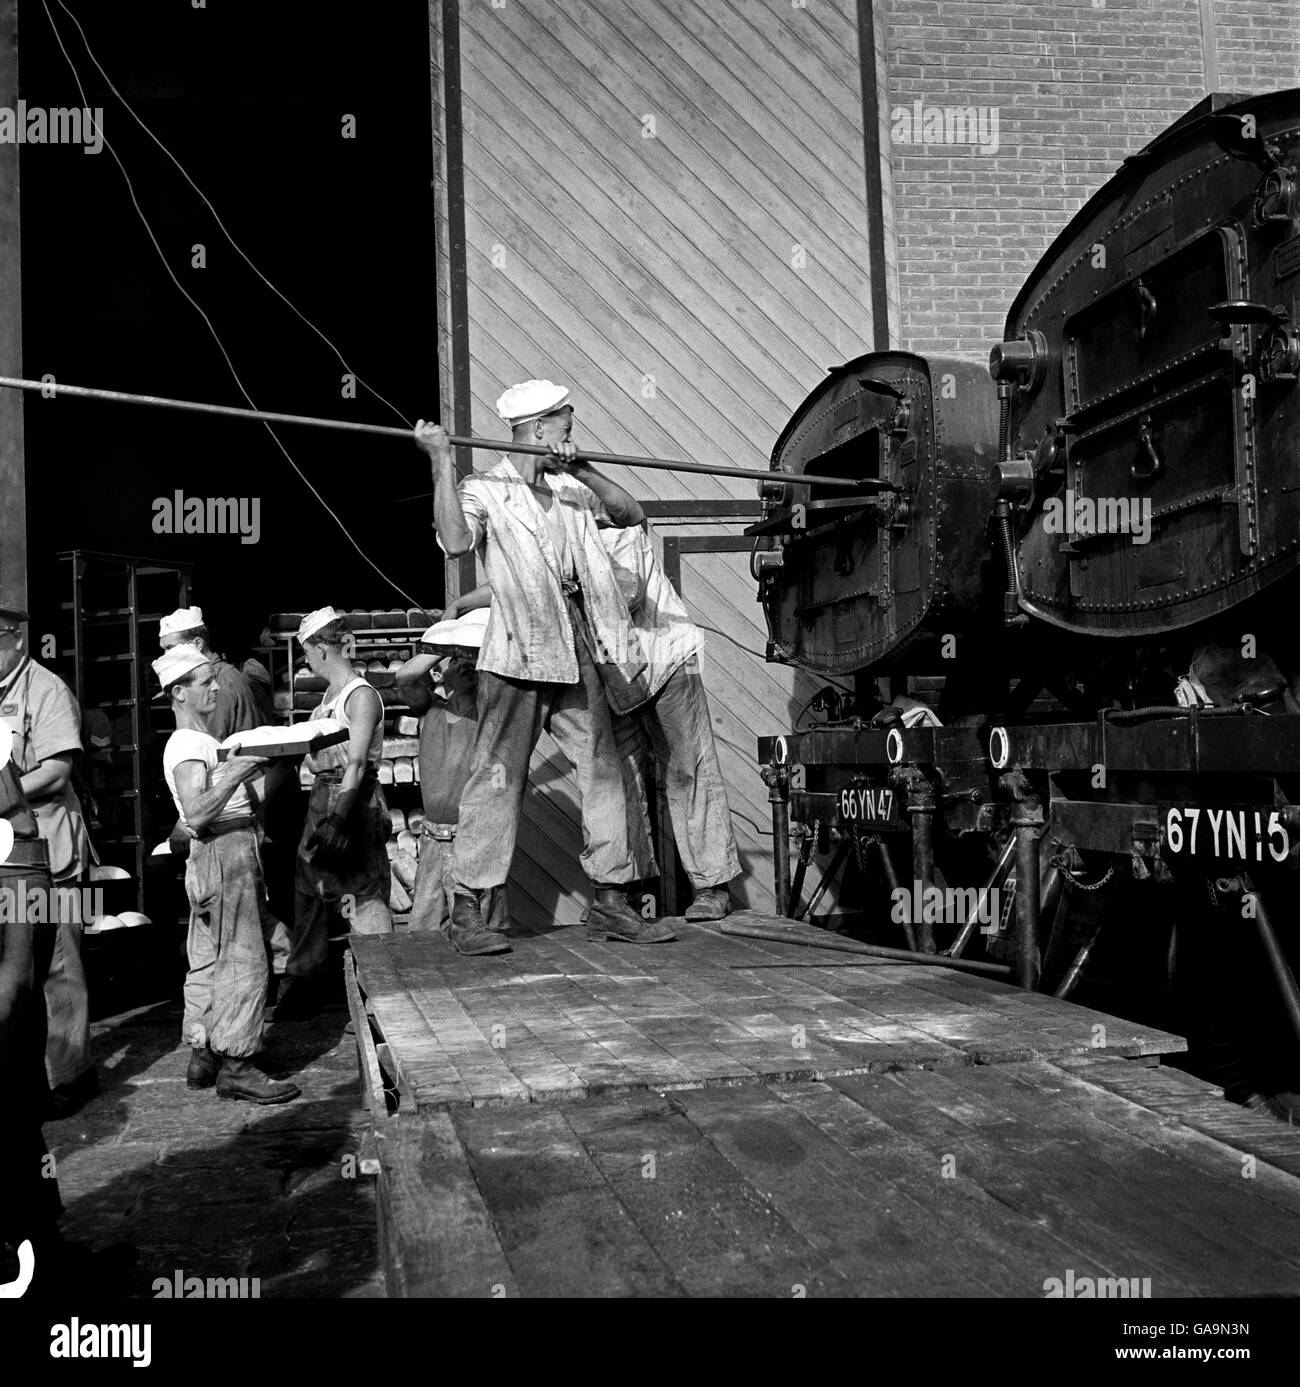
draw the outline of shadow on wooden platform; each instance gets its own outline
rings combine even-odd
[[[579,1103],[428,1111],[380,1124],[381,1226],[391,1296],[817,1296],[1042,1297],[1051,1293],[1100,1298],[1297,1294],[1300,1290],[1300,1180],[1263,1162],[1244,1180],[1242,1152],[1117,1093],[1102,1068],[1139,1072],[1150,1094],[1172,1082],[1167,1098],[1187,1099],[1188,1076],[1118,1061],[1027,1062],[658,1094],[631,1093]],[[1292,1159],[1300,1159],[1300,1129],[1283,1129]],[[1276,1127],[1258,1114],[1242,1113],[1244,1127]]]
[[[1300,1132],[1224,1103],[1218,1089],[1150,1059],[1186,1048],[1180,1038],[977,976],[725,935],[681,922],[679,943],[654,948],[588,943],[579,929],[516,937],[511,955],[463,960],[437,936],[354,937],[350,998],[374,1124],[374,1155],[387,1288],[395,1296],[1043,1296],[1144,1297],[1300,1294]],[[398,1113],[387,1112],[385,1086],[398,1091]]]

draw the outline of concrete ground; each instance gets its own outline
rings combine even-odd
[[[123,1294],[149,1298],[156,1277],[259,1277],[261,1297],[374,1297],[384,1295],[378,1261],[374,1181],[358,1172],[359,1142],[367,1125],[347,1011],[341,1004],[312,1020],[270,1025],[261,1064],[274,1077],[293,1077],[304,1092],[286,1105],[261,1107],[185,1087],[188,1048],[180,1044],[181,1006],[178,999],[121,1011],[92,1023],[92,1044],[103,1092],[74,1116],[45,1126],[66,1211],[62,1226],[66,1238],[98,1248],[124,1241],[139,1251],[135,1279]]]

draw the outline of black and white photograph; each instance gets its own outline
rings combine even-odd
[[[1300,1265],[1300,0],[120,0],[0,0],[0,1302],[11,1362],[56,1374],[63,1359],[191,1372],[199,1334],[214,1368],[399,1369],[435,1322],[401,1301],[731,1301],[739,1350],[774,1371],[753,1301],[872,1300],[907,1369],[1063,1351],[1079,1365],[1282,1361]],[[549,1310],[457,1309],[459,1356],[502,1315],[520,1355],[556,1339]],[[726,1322],[683,1307],[650,1353],[702,1344]]]

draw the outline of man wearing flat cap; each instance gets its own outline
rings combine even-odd
[[[246,784],[265,768],[262,758],[234,754],[222,762],[217,739],[207,730],[217,701],[216,675],[205,651],[179,643],[152,663],[177,723],[163,750],[163,774],[180,816],[194,836],[187,859],[185,885],[191,909],[187,946],[189,968],[184,987],[183,1035],[192,1048],[186,1083],[195,1090],[215,1086],[220,1097],[270,1104],[288,1101],[300,1094],[294,1083],[270,1081],[253,1063],[261,1045],[269,967],[262,931],[266,905],[255,809]]]
[[[30,657],[26,647],[27,611],[12,607],[0,608],[0,716],[13,730],[12,759],[20,774],[22,790],[35,813],[41,837],[48,844],[50,873],[55,886],[71,884],[85,873],[89,858],[89,844],[80,801],[72,784],[74,761],[82,752],[80,710],[70,689],[56,674]],[[99,1085],[90,1054],[88,994],[81,956],[82,922],[60,906],[54,953],[44,985],[48,1024],[46,1067],[51,1090],[50,1113],[54,1118],[70,1115],[98,1092]]]
[[[471,772],[461,803],[454,863],[453,940],[483,938],[482,894],[505,884],[513,855],[531,755],[543,730],[548,730],[578,775],[584,842],[581,863],[595,890],[588,918],[588,937],[652,944],[676,938],[666,925],[642,919],[627,903],[626,888],[635,876],[628,818],[631,797],[625,787],[611,720],[610,675],[622,675],[637,636],[596,527],[639,525],[645,513],[625,490],[575,458],[569,391],[549,381],[532,380],[506,390],[497,403],[498,416],[511,427],[513,443],[545,447],[546,455],[506,451],[497,465],[457,483],[447,436],[439,426],[419,421],[415,441],[433,460],[435,526],[439,545],[448,556],[479,552],[494,599],[479,661],[478,729]]]
[[[391,870],[385,847],[391,832],[391,820],[378,778],[384,731],[383,703],[377,691],[354,669],[355,640],[346,618],[332,607],[323,607],[304,616],[297,633],[311,673],[327,682],[324,699],[311,718],[335,720],[349,730],[349,741],[325,748],[307,758],[307,769],[313,773],[306,820],[298,850],[293,949],[285,969],[290,982],[276,1009],[277,1021],[314,1011],[319,1001],[317,990],[333,926],[360,934],[391,933]]]

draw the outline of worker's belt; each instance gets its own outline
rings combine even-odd
[[[315,773],[316,782],[328,784],[340,784],[345,773],[343,769],[326,769]],[[361,785],[364,785],[377,779],[377,767],[367,766],[362,778]]]
[[[438,824],[425,822],[422,827],[422,836],[439,841],[454,841],[458,824]]]
[[[44,839],[15,839],[3,865],[7,867],[32,867],[48,869],[50,860],[48,846]]]
[[[214,823],[197,836],[200,841],[204,841],[238,831],[255,829],[257,824],[256,816],[239,817],[239,819],[225,820]]]

